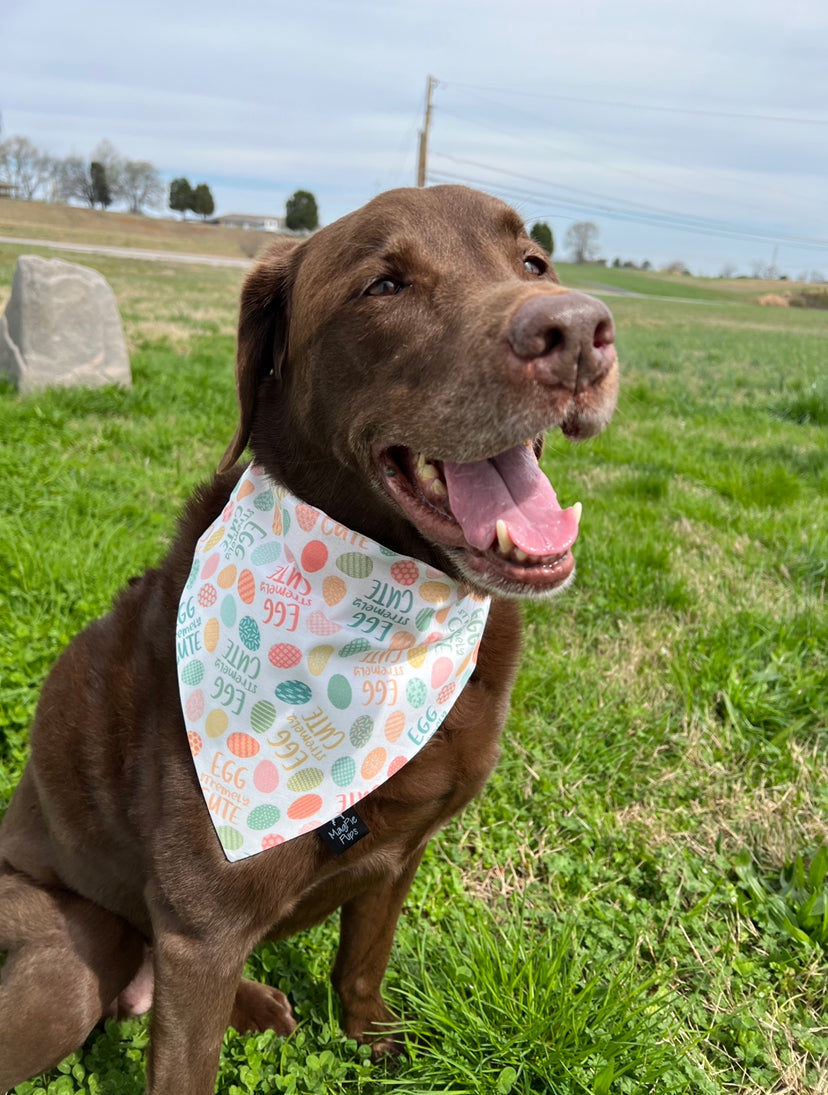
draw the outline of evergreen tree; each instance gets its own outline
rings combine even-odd
[[[554,239],[552,230],[546,222],[536,222],[532,227],[530,231],[530,237],[540,246],[545,250],[550,257],[554,254]]]
[[[183,220],[188,210],[192,210],[194,201],[194,193],[190,183],[185,177],[180,177],[173,180],[170,185],[169,194],[169,206],[173,211],[180,212]]]
[[[286,227],[291,230],[315,230],[319,224],[317,203],[313,194],[305,190],[298,190],[286,201]]]
[[[213,213],[215,208],[214,200],[209,187],[206,183],[199,183],[192,192],[192,203],[190,207],[193,212],[205,219]]]

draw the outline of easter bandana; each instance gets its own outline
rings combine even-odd
[[[397,554],[339,524],[274,483],[262,469],[252,464],[240,479],[223,512],[197,542],[193,566],[179,604],[177,644],[179,687],[191,750],[207,808],[228,860],[246,858],[337,819],[330,832],[357,838],[360,821],[347,811],[419,752],[445,718],[473,671],[490,603],[423,562]]]

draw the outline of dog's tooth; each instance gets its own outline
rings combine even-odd
[[[422,453],[418,453],[415,460],[415,470],[418,478],[424,481],[430,481],[439,478],[439,472],[436,466],[430,461],[426,459]]]
[[[526,553],[519,548],[515,547],[513,551],[514,558],[521,564],[526,563],[529,557]]]
[[[429,490],[432,496],[443,499],[447,497],[447,490],[445,485],[439,477],[433,479],[429,484]]]
[[[582,512],[582,504],[579,502],[575,502],[571,508],[575,516],[576,524],[580,523]]]
[[[509,554],[513,550],[514,546],[506,523],[503,519],[499,519],[496,524],[496,533],[498,544],[500,551],[504,556]]]

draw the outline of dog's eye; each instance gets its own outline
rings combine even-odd
[[[537,276],[542,276],[548,271],[548,266],[540,257],[532,255],[525,258],[523,264],[525,269],[530,273]]]
[[[404,287],[403,283],[390,277],[385,277],[377,280],[370,285],[366,291],[366,295],[373,296],[390,296],[395,295],[401,291]]]

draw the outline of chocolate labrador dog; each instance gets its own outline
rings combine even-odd
[[[496,761],[520,648],[519,598],[544,597],[570,582],[579,507],[563,510],[537,462],[544,432],[556,428],[575,441],[596,434],[609,421],[617,396],[613,320],[601,302],[561,287],[546,254],[528,237],[518,214],[499,201],[461,186],[388,192],[304,241],[275,243],[246,279],[241,299],[237,368],[240,425],[215,477],[191,500],[167,558],[121,592],[108,616],[93,623],[68,646],[45,683],[31,734],[31,758],[0,830],[0,1091],[58,1063],[80,1045],[103,1016],[152,1010],[147,1086],[154,1095],[205,1095],[213,1090],[225,1027],[288,1034],[295,1025],[288,1000],[276,988],[241,978],[246,955],[264,938],[283,938],[341,910],[340,942],[331,977],[342,1001],[344,1030],[382,1053],[394,1050],[393,1017],[379,993],[398,916],[428,839],[482,788]],[[202,714],[198,698],[183,708],[179,679],[199,680],[200,669],[177,670],[176,647],[204,623],[179,620],[208,528],[225,521],[203,550],[243,511],[239,458],[249,443],[265,507],[275,497],[273,527],[286,525],[278,499],[294,497],[297,518],[349,543],[367,542],[396,563],[397,600],[373,617],[391,637],[388,649],[360,656],[397,661],[451,640],[428,632],[440,610],[403,618],[407,583],[435,601],[449,588],[489,614],[452,705],[435,665],[426,684],[441,688],[431,736],[373,785],[375,750],[354,815],[301,822],[290,837],[274,835],[236,859],[233,821],[247,803],[243,758],[261,746],[251,730],[226,737],[230,767],[212,774],[236,783],[237,795],[213,800],[193,761],[202,741],[229,729],[222,712],[196,736],[187,721]],[[308,629],[317,661],[332,658],[330,605],[344,595],[336,573],[325,578],[323,610],[302,625],[292,616],[326,550],[319,535],[308,552],[283,549],[292,577],[268,575],[270,621],[246,607],[253,596],[232,561],[201,587],[199,602],[208,607],[218,587],[237,583],[248,650],[244,667],[217,684],[237,687],[242,708],[261,631],[283,624],[293,637]],[[298,760],[286,734],[270,736],[275,753],[253,776],[260,792],[282,783],[305,792],[287,812],[300,820],[316,808],[316,768],[298,782],[289,774]],[[343,687],[341,673],[322,698],[325,734],[307,717],[302,732],[309,749],[346,737],[335,717]],[[299,681],[255,704],[253,727],[267,738],[274,712],[306,698]],[[365,650],[372,617],[362,611],[340,630],[356,637],[339,656]],[[294,638],[271,646],[271,662],[294,665]],[[262,828],[280,812],[265,805],[255,817]],[[370,566],[347,553],[357,579]],[[356,763],[345,755],[334,779]],[[423,701],[413,677],[408,699]]]

